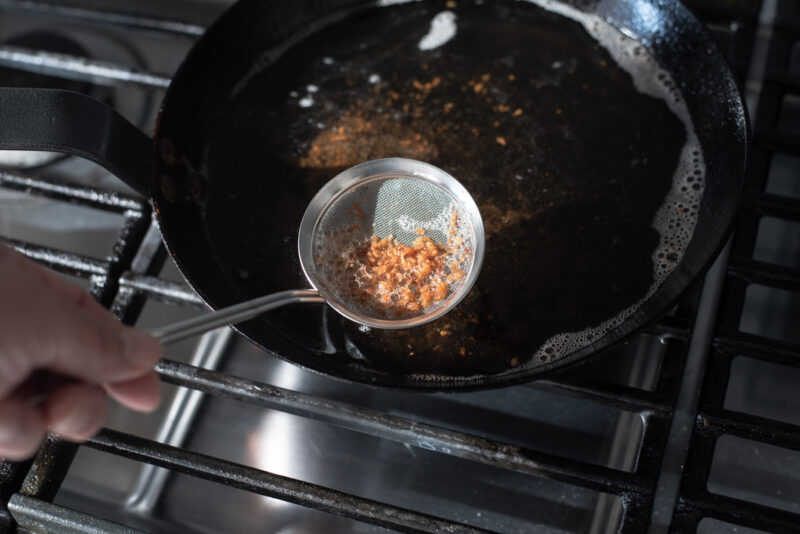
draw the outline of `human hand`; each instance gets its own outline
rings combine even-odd
[[[160,382],[154,367],[161,355],[161,345],[155,338],[120,323],[84,290],[0,244],[0,456],[12,460],[26,459],[34,454],[48,431],[71,441],[84,441],[96,433],[105,421],[108,395],[129,408],[139,411],[152,411],[159,405],[161,394]]]

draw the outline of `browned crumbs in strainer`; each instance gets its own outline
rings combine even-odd
[[[460,282],[465,276],[462,266],[470,252],[462,247],[461,238],[455,235],[459,216],[453,212],[448,246],[421,235],[409,246],[401,243],[391,235],[382,239],[373,235],[369,241],[357,247],[347,265],[347,270],[351,271],[349,293],[361,306],[381,308],[397,317],[409,312],[421,311],[447,298],[449,293],[449,284]],[[416,234],[425,234],[423,229],[417,228]]]

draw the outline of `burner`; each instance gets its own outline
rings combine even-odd
[[[112,106],[114,100],[111,88],[91,84],[87,82],[73,80],[7,67],[0,67],[0,87],[34,87],[70,90],[90,95]],[[4,42],[5,46],[10,46],[46,52],[51,52],[79,57],[88,57],[89,55],[85,48],[70,38],[56,33],[46,32],[31,32],[14,37]],[[27,169],[38,167],[51,163],[66,156],[58,153],[35,151],[0,151],[0,166]]]

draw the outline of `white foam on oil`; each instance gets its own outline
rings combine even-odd
[[[548,339],[535,356],[531,363],[546,362],[574,352],[597,340],[632,316],[639,308],[661,285],[679,264],[694,232],[705,183],[705,164],[699,142],[688,109],[672,76],[659,66],[646,47],[636,40],[633,32],[617,29],[596,15],[586,13],[557,0],[520,0],[526,1],[580,23],[589,34],[605,49],[618,65],[630,74],[637,91],[664,101],[672,113],[682,121],[686,129],[687,139],[682,149],[671,187],[652,222],[652,227],[659,233],[659,243],[652,256],[654,266],[653,281],[644,298],[603,323],[578,332],[561,333]]]
[[[430,27],[427,34],[418,42],[418,48],[423,51],[433,50],[440,47],[452,39],[457,34],[456,15],[451,11],[441,11],[431,20]]]

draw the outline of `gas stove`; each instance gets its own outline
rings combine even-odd
[[[414,532],[489,530],[499,532],[716,532],[795,531],[800,523],[800,338],[797,333],[800,284],[800,6],[788,0],[693,0],[687,3],[714,35],[747,96],[754,139],[748,167],[745,202],[733,237],[707,275],[668,314],[637,336],[586,363],[521,386],[459,394],[412,393],[347,384],[299,368],[267,354],[225,328],[170,347],[158,369],[165,383],[165,402],[157,413],[141,416],[112,405],[106,430],[80,447],[49,437],[34,461],[0,466],[0,532],[375,532],[390,529]],[[0,236],[18,250],[80,283],[121,320],[147,329],[204,313],[203,305],[167,257],[148,203],[98,166],[73,157],[0,153]],[[107,101],[143,130],[150,132],[170,77],[198,36],[232,1],[59,2],[0,0],[0,84],[69,87]]]

